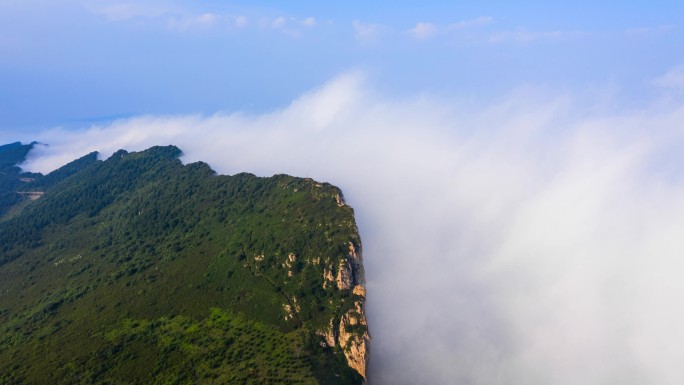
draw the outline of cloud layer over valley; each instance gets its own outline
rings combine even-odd
[[[350,205],[354,206],[363,241],[368,291],[367,311],[373,339],[369,384],[473,384],[478,385],[683,384],[684,330],[684,258],[684,106],[674,94],[661,95],[638,108],[617,107],[600,95],[561,95],[538,89],[523,89],[485,105],[462,99],[420,95],[410,98],[396,98],[376,92],[362,73],[346,73],[293,101],[289,106],[264,114],[233,113],[208,116],[140,116],[76,131],[56,128],[22,140],[49,143],[34,150],[24,170],[47,172],[95,149],[105,157],[119,149],[141,150],[153,145],[175,144],[184,151],[183,162],[205,161],[223,175],[246,171],[263,176],[284,173],[330,182],[342,188]]]

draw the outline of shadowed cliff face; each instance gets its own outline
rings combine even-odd
[[[165,142],[183,144],[185,162],[204,159],[222,174],[249,168],[261,176],[284,172],[330,181],[341,187],[355,212],[363,241],[367,296],[365,311],[374,342],[367,374],[372,385],[434,383],[562,385],[615,383],[679,385],[684,382],[680,368],[682,346],[672,341],[684,340],[679,325],[684,324],[682,265],[682,218],[684,214],[683,140],[684,110],[681,98],[660,99],[660,94],[638,107],[620,105],[602,93],[563,94],[527,89],[488,103],[425,96],[403,99],[374,94],[356,75],[347,75],[305,95],[283,109],[256,116],[241,114],[208,116],[146,117],[124,120],[80,132],[52,131],[37,139],[52,144],[50,148],[36,148],[27,167],[37,170],[47,169],[95,148],[108,154],[121,147],[134,149]],[[337,286],[336,270],[325,279]]]

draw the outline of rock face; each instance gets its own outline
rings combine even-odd
[[[367,325],[363,307],[363,301],[359,300],[354,303],[354,308],[349,310],[340,320],[339,331],[339,343],[343,350],[349,366],[357,371],[361,376],[366,377],[366,368],[368,357],[368,346],[370,341],[370,337],[367,330]]]
[[[338,267],[338,272],[336,280],[337,284],[337,288],[340,290],[350,290],[353,284],[352,279],[352,268],[348,260],[345,258],[341,259]]]
[[[328,266],[330,267],[325,268],[323,274],[324,281],[323,284],[323,288],[326,289],[330,283],[336,282],[335,281],[335,277],[333,274],[333,270],[332,266]]]
[[[330,283],[335,282],[337,290],[351,292],[351,306],[336,320],[336,318],[331,319],[329,327],[320,331],[319,335],[323,337],[325,344],[330,347],[339,347],[342,351],[349,366],[358,372],[362,377],[366,378],[366,370],[369,354],[370,336],[364,309],[364,304],[366,296],[366,291],[363,285],[364,279],[361,251],[350,241],[348,255],[340,259],[337,268],[337,274],[334,278],[332,265],[324,270],[323,287],[327,288]]]
[[[335,347],[336,343],[337,335],[334,323],[334,319],[331,319],[330,322],[328,329],[324,330],[322,334],[324,338],[326,345],[330,347]]]

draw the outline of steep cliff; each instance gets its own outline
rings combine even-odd
[[[323,271],[323,289],[334,287],[335,290],[345,293],[352,293],[347,305],[341,307],[342,312],[331,318],[329,324],[318,332],[323,338],[326,345],[332,348],[337,348],[342,351],[349,366],[358,372],[362,377],[366,379],[366,368],[369,356],[370,336],[364,309],[366,294],[362,255],[360,242],[355,245],[351,240],[348,244],[348,252],[344,255],[339,256],[337,260],[333,260]],[[338,207],[347,207],[340,193],[335,196]]]

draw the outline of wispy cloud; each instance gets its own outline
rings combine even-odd
[[[448,25],[447,29],[453,29],[457,30],[485,26],[490,24],[494,21],[493,17],[487,16],[483,16],[478,18],[459,21]]]
[[[244,28],[248,26],[249,25],[249,21],[247,17],[245,16],[239,16],[235,18],[235,26],[238,28]]]
[[[588,35],[588,33],[581,31],[563,31],[559,30],[553,31],[531,31],[524,29],[520,29],[512,31],[501,31],[491,34],[488,42],[498,44],[503,43],[526,44],[539,42],[558,41],[570,41],[582,38]]]
[[[143,23],[160,25],[172,30],[181,31],[191,30],[199,28],[205,29],[214,27],[218,28],[239,29],[250,25],[247,16],[210,12],[197,13],[184,9],[176,7],[168,7],[120,3],[99,7],[94,7],[90,8],[91,12],[99,16],[103,16],[108,20],[112,22],[124,22],[133,21],[137,24]]]
[[[170,6],[157,6],[120,3],[115,3],[98,7],[90,6],[90,10],[93,14],[104,17],[111,22],[134,22],[140,24],[158,25],[176,31],[210,30],[227,31],[237,29],[243,29],[253,25],[262,29],[268,29],[299,37],[305,29],[311,29],[317,25],[315,17],[299,18],[282,16],[270,17],[258,15],[258,12],[251,16],[243,14],[235,14],[209,11],[205,12],[199,12],[190,9]],[[260,20],[254,24],[250,20]]]
[[[232,30],[246,28],[249,24],[249,19],[245,16],[236,16],[224,14],[207,13],[196,15],[176,15],[166,17],[166,27],[172,30],[181,31],[200,29],[213,29]]]
[[[167,18],[167,24],[168,28],[176,30],[183,30],[206,27],[213,27],[219,22],[228,21],[228,17],[211,13],[205,13],[195,16],[175,16]]]
[[[425,39],[433,37],[437,35],[439,31],[439,27],[432,23],[422,22],[418,22],[416,26],[408,30],[407,33],[414,38],[419,39]]]
[[[672,32],[676,30],[676,27],[673,25],[663,25],[655,27],[646,27],[632,28],[625,30],[625,34],[629,36],[642,36],[659,35]]]
[[[393,98],[367,87],[362,74],[345,74],[302,96],[284,108],[257,115],[237,113],[208,116],[141,116],[77,131],[55,130],[25,139],[51,143],[32,152],[26,169],[47,171],[95,149],[105,157],[120,148],[139,150],[158,144],[178,144],[184,151],[183,162],[206,161],[220,173],[252,172],[261,175],[286,173],[329,181],[341,187],[355,211],[363,239],[368,289],[368,316],[373,338],[370,379],[374,384],[438,384],[509,385],[643,384],[678,385],[684,382],[681,366],[684,314],[683,258],[684,174],[678,165],[684,164],[684,106],[680,102],[636,109],[585,111],[587,97],[524,90],[496,102],[467,106],[450,99],[424,97]]]
[[[271,21],[270,23],[270,27],[276,29],[282,28],[286,25],[287,21],[286,17],[280,16]]]
[[[663,75],[653,80],[652,84],[658,87],[680,91],[684,91],[684,64],[673,68]]]
[[[440,35],[445,35],[453,33],[460,33],[466,30],[485,26],[493,22],[493,17],[484,16],[473,19],[463,20],[454,23],[443,25],[427,22],[420,22],[405,32],[414,39],[423,40],[428,39]]]
[[[111,21],[123,21],[138,18],[157,18],[166,15],[180,14],[183,11],[177,7],[166,5],[165,6],[159,5],[132,3],[111,3],[113,4],[95,5],[86,5],[87,9],[94,14],[102,16]]]
[[[317,25],[317,21],[315,17],[300,18],[294,17],[277,16],[273,18],[262,18],[259,24],[261,29],[271,30],[288,35],[292,37],[298,38],[308,31],[314,29]]]
[[[388,32],[390,28],[384,25],[380,24],[368,23],[357,20],[353,20],[352,23],[353,32],[356,39],[362,42],[373,42],[377,41],[380,37]]]
[[[301,21],[301,24],[308,27],[312,27],[316,25],[316,19],[313,17],[309,17]]]

